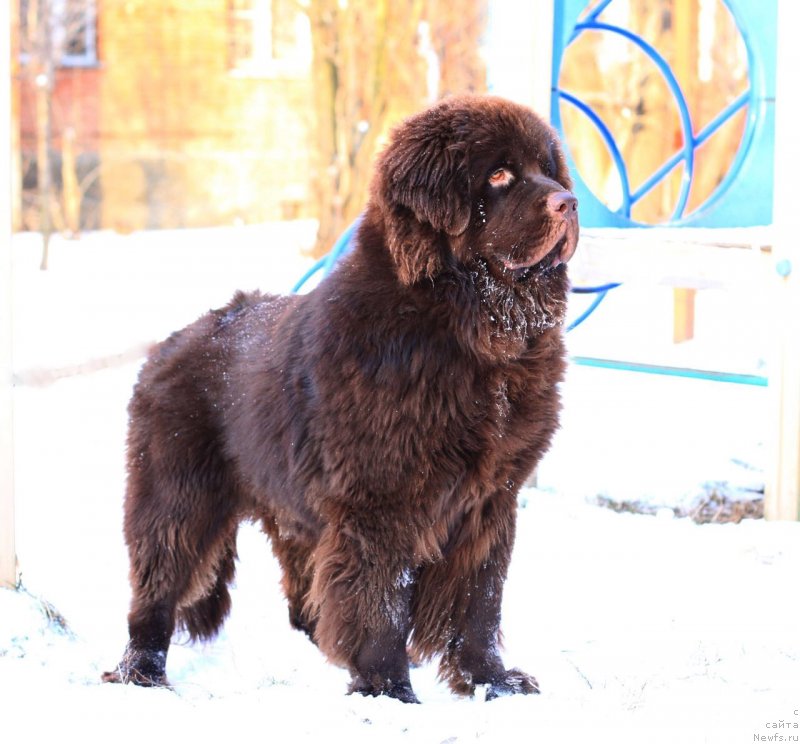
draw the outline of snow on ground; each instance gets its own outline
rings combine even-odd
[[[756,736],[800,737],[800,644],[796,584],[800,568],[800,524],[746,520],[740,524],[698,525],[669,517],[613,513],[587,503],[587,496],[646,497],[659,504],[689,498],[703,481],[764,477],[731,461],[759,464],[766,432],[767,390],[573,367],[564,386],[564,424],[539,472],[537,486],[523,491],[517,542],[504,604],[505,659],[538,676],[544,694],[485,702],[453,698],[428,666],[411,672],[421,706],[345,695],[347,674],[329,665],[303,635],[289,629],[275,565],[264,537],[251,525],[242,526],[233,612],[219,640],[205,645],[173,644],[167,666],[174,691],[99,684],[99,673],[116,665],[126,641],[127,560],[120,530],[126,405],[144,346],[227,299],[235,287],[285,291],[310,263],[297,252],[313,238],[313,225],[87,236],[78,243],[55,243],[51,271],[39,273],[35,236],[16,237],[16,394],[18,551],[25,592],[0,591],[0,741],[25,742],[67,736],[87,742],[159,740],[210,741],[225,736],[271,741],[430,742],[752,742]],[[580,330],[596,343],[603,334],[620,334],[613,308],[605,320],[601,310]],[[65,620],[67,631],[46,615],[40,597]],[[633,293],[637,318],[655,310]]]

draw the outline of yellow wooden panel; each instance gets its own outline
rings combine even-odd
[[[692,288],[679,288],[673,289],[673,343],[680,343],[690,340],[694,337],[695,317],[695,310],[696,290]]]

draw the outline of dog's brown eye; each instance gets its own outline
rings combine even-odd
[[[510,185],[514,178],[512,173],[507,168],[499,168],[492,173],[489,178],[489,184],[494,187],[500,187]]]

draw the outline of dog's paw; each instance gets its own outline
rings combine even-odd
[[[101,681],[104,683],[114,683],[118,684],[123,682],[122,676],[119,668],[112,671],[103,672],[101,676]]]
[[[409,682],[396,682],[388,681],[378,684],[373,684],[366,681],[360,677],[355,677],[351,682],[348,690],[348,694],[358,693],[364,696],[369,696],[376,697],[382,695],[399,700],[404,703],[415,704],[421,703],[416,696]]]
[[[486,694],[486,701],[497,699],[495,698],[519,694],[540,694],[540,689],[539,684],[535,678],[518,669],[512,669],[504,672],[503,676],[489,684]]]
[[[125,669],[119,667],[113,671],[105,672],[101,675],[101,681],[105,683],[132,684],[144,687],[160,687],[171,689],[170,685],[165,674],[155,675],[147,675],[135,669]]]
[[[128,649],[116,670],[102,673],[101,680],[105,683],[111,683],[132,684],[144,687],[170,687],[165,672],[166,655],[160,651],[139,651]]]

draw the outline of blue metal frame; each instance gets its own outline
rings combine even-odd
[[[642,373],[709,381],[764,387],[768,387],[768,377],[761,375],[669,366],[580,356],[572,356],[571,362],[578,365],[612,370]]]
[[[581,222],[586,226],[645,226],[632,220],[631,208],[682,161],[685,165],[678,200],[669,224],[676,226],[732,226],[767,224],[772,220],[772,190],[773,166],[776,3],[762,0],[722,0],[728,8],[742,35],[747,52],[750,85],[748,90],[732,102],[698,133],[694,133],[690,113],[681,89],[667,62],[652,46],[629,30],[598,20],[613,0],[604,0],[581,20],[580,16],[586,6],[586,0],[555,0],[555,18],[552,92],[552,117],[554,125],[563,133],[560,108],[562,101],[579,109],[594,123],[607,147],[620,177],[623,204],[616,210],[611,210],[594,195],[581,177],[569,150],[569,138],[563,137],[581,206]],[[648,55],[664,78],[678,105],[684,141],[684,146],[632,193],[630,188],[627,171],[612,134],[600,117],[574,95],[559,88],[559,75],[566,48],[585,31],[596,31],[616,34],[630,41]],[[694,172],[694,152],[728,120],[746,105],[747,115],[743,139],[729,171],[715,191],[701,207],[687,215],[685,211]]]

